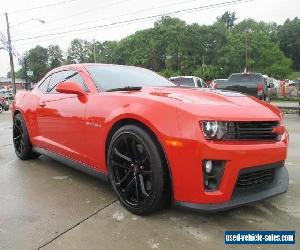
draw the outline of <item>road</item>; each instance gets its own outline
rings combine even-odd
[[[137,249],[240,249],[241,245],[233,246],[224,246],[224,231],[229,230],[294,230],[298,231],[296,242],[299,242],[300,220],[300,117],[296,115],[286,115],[284,121],[290,133],[290,143],[288,157],[286,164],[289,170],[290,178],[290,185],[287,193],[261,202],[221,213],[208,215],[171,208],[147,217],[139,217],[129,213],[118,202],[109,185],[87,175],[72,169],[43,156],[36,160],[28,161],[21,161],[16,158],[12,144],[12,130],[11,115],[8,111],[0,114],[0,249]],[[254,245],[242,248],[249,249],[270,249],[270,246]],[[282,247],[271,246],[272,249],[282,249]],[[297,245],[290,248],[296,249]]]

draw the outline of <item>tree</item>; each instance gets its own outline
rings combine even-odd
[[[283,25],[279,26],[278,33],[278,38],[281,49],[282,49],[286,56],[293,60],[293,67],[295,71],[300,71],[300,19],[296,17],[294,20],[287,19]]]
[[[120,60],[116,52],[116,50],[118,46],[118,42],[114,41],[106,41],[101,44],[97,45],[99,46],[97,57],[97,62],[106,63],[117,63],[121,64],[120,61]]]
[[[227,33],[227,42],[219,51],[217,64],[221,70],[221,76],[227,76],[234,72],[241,72],[245,67],[245,52],[246,46],[245,41],[247,35],[248,42],[247,46],[248,52],[248,71],[258,72],[279,78],[285,78],[291,71],[291,61],[287,59],[276,43],[272,41],[268,33],[264,32],[264,26],[262,26],[258,23],[251,21],[252,25],[248,23],[247,27],[250,27],[247,32],[242,32],[245,23],[238,24],[231,32]]]
[[[225,24],[226,28],[229,29],[233,28],[234,24],[237,19],[236,14],[237,13],[233,12],[226,11],[222,16],[218,17],[217,16],[217,21],[221,23]]]
[[[20,78],[20,79],[24,78],[24,74],[23,69],[19,69],[19,70],[15,72],[15,76],[16,78]],[[9,72],[11,71],[7,72],[7,78],[11,78],[11,72]]]
[[[58,45],[51,45],[47,47],[48,53],[48,64],[50,69],[52,69],[62,65],[64,61],[63,54],[63,52]]]
[[[48,71],[49,70],[48,61],[49,59],[48,54],[48,50],[45,48],[38,45],[35,48],[31,49],[24,54],[22,59],[18,62],[22,67],[23,73],[25,70],[25,59],[27,62],[27,70],[29,70],[33,71],[33,75],[31,78],[32,81],[35,82],[39,81]]]
[[[154,27],[138,31],[118,41],[92,42],[80,39],[74,39],[67,50],[66,63],[79,63],[94,62],[94,54],[97,62],[135,65],[151,69],[167,76],[183,74],[188,75],[194,74],[205,79],[229,77],[230,73],[244,71],[245,65],[246,39],[247,41],[248,63],[248,70],[259,72],[284,79],[291,70],[292,58],[294,67],[298,69],[300,57],[299,19],[295,18],[293,21],[287,20],[283,26],[279,26],[275,23],[258,22],[252,19],[247,19],[235,24],[236,18],[235,13],[227,11],[212,25],[187,24],[178,18],[164,16],[154,23]],[[42,68],[37,72],[43,72],[64,63],[61,49],[56,44],[45,49],[41,47],[29,51],[25,54],[28,58],[30,67],[36,68],[39,64]]]
[[[74,39],[73,41],[72,39],[70,46],[67,51],[67,62],[70,63],[84,63],[93,62],[93,45],[92,43],[85,40],[79,39]]]

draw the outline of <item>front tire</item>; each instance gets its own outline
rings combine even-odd
[[[15,115],[13,122],[13,142],[15,150],[15,152],[19,159],[24,160],[32,159],[34,158],[38,158],[36,157],[40,156],[32,151],[32,147],[29,136],[27,128],[24,120],[21,114],[19,113]]]
[[[113,188],[117,195],[119,200],[123,206],[133,213],[139,215],[146,215],[152,213],[161,209],[169,199],[170,192],[167,188],[166,168],[162,157],[160,151],[151,135],[143,129],[134,125],[126,125],[115,132],[115,133],[112,137],[108,150],[107,159],[109,178]]]

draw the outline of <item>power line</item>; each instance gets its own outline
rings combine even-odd
[[[63,38],[75,35],[85,34],[93,32],[93,30],[87,30],[89,31],[84,31],[77,33],[73,34],[69,34],[56,37],[52,38],[48,39],[50,38],[44,39],[46,38],[37,41],[36,43],[42,42],[45,41],[50,41],[48,40],[54,41]],[[109,29],[123,27],[129,24],[119,24],[112,27],[104,27],[97,30],[97,31]],[[152,19],[147,19],[147,20],[131,22],[130,24],[137,23],[145,22],[146,21],[150,21],[154,19],[154,18]],[[28,42],[20,43],[16,46],[20,46],[28,44],[32,44],[32,41],[26,41]]]
[[[115,26],[112,28],[120,27],[124,26],[128,24],[142,22],[152,20],[158,17],[160,18],[161,17],[165,15],[172,16],[176,14],[183,14],[204,10],[227,6],[239,3],[247,2],[251,2],[255,0],[237,0],[235,1],[226,2],[215,5],[209,5],[200,7],[195,8],[191,8],[194,9],[189,11],[186,10],[171,12],[163,14],[156,15],[142,18],[138,18],[134,19],[111,23],[109,24],[96,26],[83,29],[76,30],[66,32],[62,32],[46,35],[38,36],[38,38],[47,36],[51,36],[64,34],[68,33],[66,35],[53,38],[52,40],[54,40],[70,36],[84,34],[88,33],[93,32],[95,28],[100,28],[97,30],[104,30],[110,28],[111,30],[111,26]],[[26,43],[22,43],[18,45],[30,44],[32,42],[28,42]],[[39,40],[39,42],[42,41],[49,41],[49,37],[48,39]],[[33,38],[26,39],[22,39],[23,40],[36,39],[36,37],[31,37]],[[16,42],[21,41],[21,39],[19,40],[14,41]],[[75,33],[73,34],[68,34],[69,33]],[[81,32],[76,32],[78,31],[83,31]],[[183,12],[185,13],[180,13]]]
[[[117,1],[109,4],[103,5],[100,6],[95,8],[95,7],[84,11],[78,12],[74,14],[60,18],[48,21],[47,23],[55,23],[60,21],[63,20],[67,19],[81,15],[85,15],[85,14],[93,12],[98,10],[102,8],[106,8],[120,4],[125,3],[131,1],[129,0],[120,0],[122,1]]]
[[[180,2],[170,4],[162,5],[156,7],[143,9],[134,12],[122,14],[121,15],[105,17],[100,19],[87,21],[70,25],[66,26],[61,26],[49,29],[43,30],[43,32],[50,31],[54,30],[67,28],[74,27],[74,25],[79,26],[84,25],[82,24],[92,23],[105,20],[114,19],[130,15],[141,13],[147,11],[164,8],[166,7],[180,5],[192,2],[198,1],[200,0],[190,0],[186,1]],[[35,33],[23,33],[22,36],[26,35],[29,36]],[[71,17],[76,15],[71,15],[73,16],[68,16]],[[48,24],[49,24],[48,20],[47,23]],[[20,35],[19,33],[18,35]],[[13,35],[12,37],[14,37]]]
[[[8,13],[16,13],[27,12],[36,10],[44,8],[52,7],[65,4],[77,1],[79,0],[63,0],[65,1],[61,1],[56,3],[44,5],[39,6],[30,8],[17,10],[10,12]]]
[[[90,27],[72,30],[41,35],[30,37],[18,39],[13,42],[15,42],[27,40],[32,40],[37,38],[46,37],[65,34],[74,33],[74,32],[83,31],[94,30],[94,29],[107,27],[114,26],[118,24],[129,23],[136,21],[141,21],[155,18],[163,16],[161,15],[163,14],[159,14],[155,15],[144,17],[127,20],[125,20],[103,25],[98,25]],[[206,9],[213,8],[221,7],[229,5],[233,5],[241,3],[255,1],[253,0],[232,0],[234,1],[230,1],[214,4],[208,5],[192,8],[165,13],[163,15],[171,15],[183,13],[188,13],[202,10]]]

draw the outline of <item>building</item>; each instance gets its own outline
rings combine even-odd
[[[12,83],[12,82],[11,78],[4,77],[0,77],[0,88],[13,88]],[[21,89],[25,87],[25,80],[23,79],[16,79],[16,87],[17,89]]]

